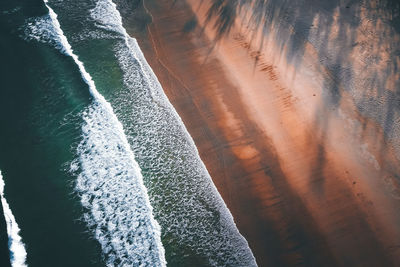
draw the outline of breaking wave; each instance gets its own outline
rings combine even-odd
[[[83,217],[101,245],[108,266],[166,266],[164,251],[160,238],[160,227],[153,217],[152,212],[146,189],[143,184],[141,172],[127,141],[123,128],[115,115],[111,106],[97,90],[91,76],[85,69],[83,64],[74,53],[57,19],[57,15],[45,1],[56,37],[53,41],[57,40],[61,46],[62,52],[71,57],[77,65],[84,80],[87,84],[93,97],[93,103],[83,114],[84,123],[82,127],[82,140],[78,146],[77,151],[78,158],[71,163],[71,171],[77,174],[76,190],[86,211]]]
[[[4,190],[5,184],[0,170],[0,194],[3,211],[7,227],[7,231],[9,242],[10,257],[11,265],[14,267],[23,267],[27,266],[25,262],[26,262],[26,258],[27,254],[24,244],[23,244],[21,236],[19,235],[20,229],[10,208],[5,198],[4,194]]]

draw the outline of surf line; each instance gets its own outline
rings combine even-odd
[[[121,123],[116,116],[110,103],[106,101],[104,97],[97,91],[95,84],[92,78],[89,73],[85,70],[84,65],[74,53],[72,48],[62,30],[56,14],[52,8],[48,4],[48,0],[44,0],[45,5],[49,11],[49,15],[55,28],[55,30],[60,40],[59,40],[62,46],[61,51],[72,58],[78,67],[80,72],[83,79],[89,87],[89,91],[94,98],[94,100],[106,110],[111,117],[115,124],[114,131],[120,135],[123,147],[129,152],[130,161],[135,162],[133,151],[131,149],[125,134]],[[165,253],[164,247],[161,242],[161,235],[159,230],[154,233],[154,237],[157,242],[158,260],[161,266],[166,266]],[[152,210],[150,202],[148,198],[147,191],[143,183],[143,180],[139,166],[137,166],[140,176],[138,177],[140,186],[146,196],[145,201],[147,206]],[[153,229],[159,229],[159,226],[157,222],[154,218],[152,212],[150,215],[150,219]]]
[[[211,182],[214,191],[210,194],[215,194],[216,198],[216,202],[219,206],[218,210],[228,221],[224,227],[231,233],[236,233],[232,240],[241,240],[236,243],[238,247],[243,248],[243,254],[248,262],[240,265],[247,266],[258,266],[246,239],[242,236],[237,228],[232,215],[221,196],[217,190],[204,164],[201,160],[195,144],[192,138],[186,128],[181,118],[178,114],[173,106],[168,100],[163,91],[162,87],[153,71],[147,62],[135,38],[131,37],[123,26],[122,22],[122,18],[117,8],[117,5],[111,0],[99,0],[97,3],[96,8],[92,9],[91,17],[97,21],[102,29],[103,28],[121,34],[130,53],[138,62],[145,79],[146,79],[149,84],[149,90],[154,102],[162,108],[171,111],[178,124],[182,129],[185,139],[189,141],[192,147],[199,160],[199,167],[206,179]],[[124,69],[123,64],[119,58],[121,69]],[[125,82],[124,83],[129,87]]]
[[[25,262],[26,262],[26,258],[27,254],[21,236],[19,235],[20,229],[10,208],[6,200],[4,195],[4,191],[5,183],[0,170],[0,192],[1,202],[3,209],[3,213],[5,218],[7,229],[8,241],[10,253],[10,261],[12,267],[23,267],[27,266]]]

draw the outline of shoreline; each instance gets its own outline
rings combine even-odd
[[[180,116],[193,139],[214,183],[232,214],[239,231],[247,240],[259,265],[286,266],[301,263],[329,266],[348,264],[384,264],[391,267],[397,251],[388,252],[388,247],[394,246],[399,234],[396,228],[397,215],[389,213],[396,209],[396,202],[381,196],[386,188],[372,179],[380,174],[373,159],[366,166],[356,153],[349,152],[346,129],[342,129],[340,113],[327,113],[319,104],[319,87],[298,78],[300,84],[309,86],[310,90],[298,92],[289,78],[295,71],[282,59],[265,59],[259,70],[255,68],[254,58],[248,51],[247,37],[238,30],[214,47],[212,43],[213,31],[208,27],[204,27],[205,7],[198,8],[195,1],[177,1],[171,9],[171,2],[148,0],[143,6],[152,17],[152,23],[146,24],[145,30],[127,26],[128,33],[136,38],[149,64],[157,76],[166,94]],[[320,132],[319,122],[310,121],[310,114],[319,110],[321,118],[327,115],[331,118],[326,127],[335,131]],[[370,182],[354,178],[371,176]],[[373,216],[378,214],[389,222],[383,222]],[[367,158],[372,153],[364,150]],[[193,22],[194,26],[189,27],[187,22]],[[265,51],[266,56],[275,51]],[[379,193],[374,193],[374,185]]]

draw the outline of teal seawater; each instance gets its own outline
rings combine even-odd
[[[148,194],[155,220],[161,225],[161,238],[168,266],[251,266],[256,264],[246,241],[239,233],[227,208],[215,188],[198,154],[194,144],[145,60],[135,40],[126,35],[114,5],[108,0],[89,0],[49,1],[49,5],[58,15],[58,20],[69,43],[93,79],[97,89],[111,105],[123,128],[126,140],[135,157],[135,163],[118,165],[127,157],[108,148],[120,146],[106,139],[114,134],[114,125],[107,122],[108,116],[96,111],[96,99],[91,93],[75,61],[66,54],[53,30],[46,6],[42,1],[5,1],[1,3],[1,57],[0,126],[0,166],[5,182],[5,193],[21,230],[21,234],[27,250],[27,262],[29,266],[122,266],[130,250],[122,250],[116,245],[127,239],[122,248],[146,245],[146,234],[139,231],[144,221],[131,219],[141,215],[143,206],[136,196],[144,193]],[[140,184],[123,183],[137,161],[146,189],[135,191]],[[120,195],[130,201],[113,206],[115,211],[107,213],[107,206],[120,200]],[[122,187],[105,186],[98,180],[109,178]],[[133,265],[147,264],[138,258]],[[114,217],[116,210],[126,205],[124,209]]]
[[[103,266],[99,245],[87,231],[86,224],[79,220],[81,213],[81,206],[78,199],[72,193],[72,186],[74,179],[65,169],[69,167],[65,163],[73,159],[74,153],[70,148],[79,141],[81,119],[77,114],[90,103],[91,99],[86,85],[82,80],[78,71],[71,59],[62,54],[55,48],[41,42],[27,42],[24,38],[26,24],[28,19],[44,15],[48,12],[41,1],[5,1],[0,4],[1,33],[0,50],[1,55],[0,124],[0,167],[5,183],[5,195],[21,230],[21,235],[26,246],[28,255],[27,262],[29,266]]]

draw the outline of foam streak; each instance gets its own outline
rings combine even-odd
[[[27,254],[21,237],[19,234],[20,230],[13,214],[5,198],[4,194],[4,190],[5,184],[2,176],[0,171],[0,190],[1,202],[3,207],[3,211],[7,227],[7,231],[9,242],[10,255],[11,265],[14,267],[22,267],[27,266],[25,262]]]

